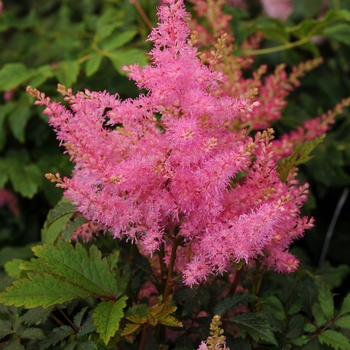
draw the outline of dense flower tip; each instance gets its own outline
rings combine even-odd
[[[282,182],[276,169],[275,153],[272,148],[273,130],[269,129],[251,138],[245,131],[235,127],[239,117],[247,113],[253,114],[259,103],[248,98],[231,97],[221,93],[227,77],[200,61],[196,48],[188,43],[189,28],[187,22],[189,17],[182,1],[169,0],[158,12],[160,24],[152,32],[149,38],[155,44],[151,53],[151,64],[142,68],[137,65],[128,67],[129,77],[149,92],[134,99],[122,100],[105,92],[80,92],[75,95],[61,84],[58,91],[64,96],[69,108],[51,100],[38,90],[28,88],[28,92],[37,99],[36,104],[47,106],[44,111],[75,166],[71,179],[51,174],[47,175],[48,179],[65,189],[65,196],[73,201],[81,213],[97,227],[106,226],[116,238],[124,237],[139,244],[145,252],[152,254],[165,245],[165,251],[175,239],[180,245],[175,268],[183,273],[185,283],[191,286],[206,280],[210,274],[220,274],[232,269],[232,263],[256,259],[279,272],[291,272],[298,264],[289,257],[288,248],[292,241],[300,237],[311,224],[307,219],[300,217],[299,211],[307,196],[306,186],[299,186],[294,173],[289,176],[286,182]],[[84,238],[91,236],[91,231],[82,232]],[[282,261],[271,257],[286,256]]]

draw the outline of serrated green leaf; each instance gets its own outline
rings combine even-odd
[[[291,343],[294,345],[301,346],[306,345],[310,340],[310,338],[305,335],[303,335],[300,337],[295,339],[291,339],[290,342]]]
[[[44,323],[49,316],[52,311],[53,311],[54,307],[50,307],[45,309],[40,307],[38,307],[27,311],[24,315],[21,316],[21,321],[25,324],[27,325],[40,324]]]
[[[308,276],[304,278],[298,283],[297,290],[298,288],[298,294],[302,302],[302,307],[309,317],[312,317],[312,308],[313,304],[317,301],[318,293],[318,288],[314,280],[309,276]]]
[[[316,331],[317,329],[317,328],[314,324],[308,323],[307,322],[304,326],[303,331],[304,329],[304,332],[308,333],[312,333]]]
[[[286,181],[290,172],[292,168],[302,164],[313,158],[309,156],[309,155],[315,147],[323,141],[326,135],[324,134],[310,141],[308,141],[303,144],[297,144],[294,149],[292,155],[281,160],[277,165],[277,170],[280,178],[282,182]]]
[[[344,316],[339,318],[333,323],[337,326],[341,328],[345,328],[350,329],[350,315],[346,315]]]
[[[342,306],[339,312],[338,317],[339,317],[346,314],[350,312],[350,294],[348,294],[344,299],[342,305]]]
[[[94,342],[90,340],[85,340],[87,341],[78,342],[74,349],[75,350],[98,350],[98,348],[97,346]]]
[[[323,34],[327,36],[328,38],[333,39],[339,41],[348,45],[350,44],[350,25],[346,23],[339,23],[326,28],[323,30]]]
[[[119,323],[124,314],[123,310],[126,305],[127,296],[122,296],[119,300],[115,301],[112,300],[108,301],[103,301],[98,304],[94,310],[93,315],[94,324],[96,327],[96,329],[104,343],[107,344],[110,338],[114,336],[117,330],[119,330]]]
[[[76,327],[77,325],[78,329],[81,325],[82,320],[86,312],[89,307],[87,306],[82,309],[74,316],[73,321]]]
[[[177,307],[175,306],[169,306],[171,301],[172,296],[169,296],[165,301],[163,304],[161,301],[161,299],[159,299],[158,303],[150,308],[147,315],[149,320],[149,323],[154,326],[162,322],[162,320],[166,318],[167,316],[176,311]]]
[[[21,338],[30,339],[34,340],[35,339],[45,339],[45,336],[43,330],[39,328],[26,328],[21,334]]]
[[[274,336],[271,330],[269,325],[262,320],[259,314],[249,313],[245,313],[228,319],[232,322],[237,324],[240,330],[247,333],[257,342],[260,340],[264,341],[277,346],[277,341]]]
[[[77,337],[80,338],[87,334],[92,333],[96,331],[96,327],[94,326],[92,317],[93,316],[89,315],[85,322],[83,324],[79,329],[78,334],[77,332]]]
[[[141,326],[141,324],[134,323],[130,323],[128,324],[127,324],[121,334],[123,336],[129,335],[137,331]]]
[[[176,327],[183,327],[183,326],[182,322],[178,321],[174,316],[170,315],[166,316],[165,316],[159,319],[159,323],[167,326]]]
[[[28,68],[21,63],[8,63],[3,66],[0,71],[0,91],[6,91],[16,87],[23,83],[30,78],[35,74],[34,70]]]
[[[120,67],[125,66],[138,63],[141,67],[147,64],[147,57],[144,52],[144,51],[137,49],[131,49],[127,50],[123,50],[110,52],[108,56],[115,68],[120,74],[125,75],[126,73]]]
[[[215,306],[213,310],[213,314],[221,316],[223,316],[228,312],[232,310],[241,305],[245,305],[246,304],[254,299],[254,296],[248,294],[244,294],[240,295],[237,294],[231,297],[227,297],[222,300],[216,305]]]
[[[91,295],[92,293],[78,286],[63,280],[60,278],[47,274],[40,275],[38,274],[28,273],[26,278],[15,280],[12,285],[7,288],[6,291],[0,294],[0,303],[4,303],[6,305],[25,306],[27,308],[34,308],[40,306],[46,308],[53,305],[60,304],[75,298],[85,298]]]
[[[346,350],[350,349],[350,344],[348,339],[342,334],[333,330],[327,330],[323,331],[319,336],[318,334],[318,339],[321,344],[325,344],[330,346],[336,350]]]
[[[24,136],[25,134],[25,128],[29,119],[30,119],[31,115],[31,111],[29,106],[25,106],[19,105],[13,110],[12,110],[8,117],[8,121],[13,135],[19,142],[23,143],[25,140]]]
[[[286,337],[290,339],[293,338],[297,338],[301,336],[303,328],[305,324],[305,321],[302,315],[296,315],[292,317],[288,324],[288,330],[286,334]]]
[[[148,321],[148,317],[147,316],[143,316],[136,314],[132,315],[126,316],[126,319],[132,322],[140,324],[146,323]]]
[[[53,329],[53,331],[49,333],[43,341],[39,343],[40,347],[40,349],[47,349],[52,346],[56,345],[58,343],[73,334],[74,334],[74,329],[68,326],[65,325],[60,327]]]
[[[23,345],[21,344],[19,339],[18,338],[14,338],[7,342],[6,345],[1,349],[6,350],[20,350],[25,349]]]
[[[325,324],[327,320],[321,307],[319,302],[315,302],[312,307],[312,313],[315,319],[317,326],[320,327]]]
[[[92,76],[95,72],[97,72],[101,64],[103,57],[102,55],[95,53],[97,54],[93,54],[89,59],[86,64],[86,76],[88,77]]]
[[[62,84],[68,87],[72,86],[77,80],[77,79],[79,72],[80,66],[78,61],[62,61],[57,66],[55,74],[60,84]]]
[[[8,262],[4,265],[5,270],[8,275],[8,276],[13,277],[19,277],[19,276],[21,272],[20,265],[23,261],[22,259],[15,259]]]
[[[76,244],[75,248],[68,242],[58,241],[57,246],[48,244],[48,245],[37,246],[33,248],[35,255],[43,260],[47,266],[51,267],[55,274],[63,277],[68,281],[77,285],[100,297],[111,297],[116,295],[117,291],[117,283],[112,272],[110,270],[106,258],[102,259],[101,253],[96,246],[91,246],[88,253],[81,243]]]
[[[10,321],[6,320],[1,320],[0,318],[0,338],[2,338],[7,335],[13,333],[13,332]]]
[[[331,292],[328,287],[324,284],[323,283],[319,291],[318,298],[320,305],[327,320],[331,320],[334,316],[334,308],[333,297]]]
[[[286,317],[284,309],[284,307],[281,302],[277,297],[273,295],[269,295],[269,296],[261,298],[262,303],[262,307],[264,311],[264,312],[268,312],[272,314],[276,319],[282,322],[284,321]]]
[[[114,35],[108,38],[102,42],[102,49],[105,51],[109,51],[114,50],[122,46],[128,42],[137,34],[137,30],[131,30],[127,31],[123,31],[122,33]]]

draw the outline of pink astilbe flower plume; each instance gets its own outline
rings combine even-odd
[[[135,65],[124,68],[141,89],[147,89],[147,93],[135,99],[120,100],[118,96],[112,96],[105,92],[80,92],[73,96],[71,89],[59,88],[70,108],[50,100],[38,91],[28,88],[29,92],[37,98],[36,104],[47,106],[44,111],[75,166],[71,179],[50,174],[46,176],[65,190],[65,196],[73,201],[81,213],[94,223],[108,228],[116,238],[126,238],[140,244],[143,251],[152,255],[164,245],[166,253],[173,250],[168,247],[175,241],[182,246],[179,262],[175,262],[175,269],[183,271],[185,284],[190,285],[205,281],[210,274],[219,274],[231,269],[232,263],[257,259],[280,272],[291,272],[298,266],[288,253],[289,244],[311,226],[309,221],[299,216],[299,208],[306,199],[306,188],[298,184],[292,175],[285,184],[279,179],[271,143],[273,130],[258,133],[254,139],[247,135],[245,130],[231,128],[238,115],[253,113],[258,103],[242,97],[232,97],[222,94],[222,87],[227,80],[223,73],[203,63],[198,57],[197,49],[187,41],[190,33],[188,24],[189,16],[182,1],[168,0],[166,5],[160,7],[158,14],[160,22],[148,38],[155,43],[150,53],[151,64],[144,67]],[[279,263],[275,253],[283,258],[283,263]]]

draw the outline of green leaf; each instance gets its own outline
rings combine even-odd
[[[277,342],[271,330],[269,325],[262,320],[259,314],[253,313],[246,313],[228,319],[232,322],[237,324],[241,332],[247,332],[257,343],[260,340],[264,341],[277,346]]]
[[[305,335],[303,335],[300,337],[295,339],[291,339],[290,342],[291,344],[299,346],[302,346],[306,344],[310,341],[310,338]]]
[[[62,200],[58,202],[56,206],[51,210],[50,210],[41,233],[42,237],[42,241],[44,244],[49,243],[54,243],[66,226],[73,215],[76,211],[76,207],[67,199],[63,198]]]
[[[96,328],[93,323],[93,319],[91,315],[89,315],[85,322],[83,324],[79,329],[78,334],[77,332],[77,337],[80,338],[87,334],[92,333],[94,333],[96,330]]]
[[[21,344],[19,339],[18,338],[14,338],[7,342],[6,345],[1,349],[6,350],[20,350],[25,349],[23,345]]]
[[[112,300],[108,301],[103,301],[98,304],[94,310],[93,315],[94,324],[101,338],[106,345],[110,339],[110,338],[114,336],[117,330],[119,330],[119,323],[121,319],[124,315],[123,309],[126,305],[127,296],[122,296],[119,300],[115,301]]]
[[[155,326],[159,323],[163,324],[168,325],[168,322],[173,322],[172,326],[177,327],[182,327],[182,323],[178,321],[174,318],[169,318],[170,314],[176,311],[177,307],[175,306],[171,306],[170,304],[173,296],[169,296],[163,303],[161,297],[158,298],[158,300],[157,304],[153,306],[149,309],[147,314],[149,321],[151,325]],[[133,316],[128,316],[131,317]]]
[[[52,311],[53,311],[54,307],[45,308],[45,309],[41,307],[38,307],[27,311],[24,315],[21,316],[21,321],[25,324],[31,326],[29,325],[38,324],[43,324],[49,316]]]
[[[102,259],[101,253],[95,245],[91,246],[88,253],[81,243],[77,243],[75,248],[68,242],[58,241],[57,246],[48,244],[34,247],[33,250],[36,256],[43,259],[44,263],[52,269],[54,273],[63,277],[68,281],[78,285],[83,288],[100,297],[113,297],[117,292],[117,283],[112,272],[110,270],[106,258]]]
[[[86,75],[87,77],[91,76],[98,71],[99,68],[101,64],[103,57],[102,55],[95,53],[97,54],[93,54],[89,59],[86,64]]]
[[[312,333],[316,331],[317,329],[317,328],[314,324],[310,323],[306,323],[304,326],[304,332],[308,333]]]
[[[69,223],[71,218],[72,218],[73,214],[70,213],[60,217],[49,225],[48,226],[46,221],[43,228],[41,231],[42,243],[47,244],[54,243],[62,233],[62,231],[66,228]]]
[[[129,335],[137,331],[141,326],[141,324],[137,323],[130,323],[126,325],[121,334],[123,336]]]
[[[27,80],[32,77],[35,72],[29,69],[21,63],[8,63],[3,66],[0,71],[0,91],[6,91],[16,87],[23,83]]]
[[[262,303],[262,307],[264,311],[264,312],[268,312],[273,315],[276,319],[282,322],[284,322],[284,321],[286,317],[284,307],[280,300],[275,296],[273,295],[269,295],[269,296],[261,298]]]
[[[288,330],[286,334],[286,337],[289,338],[297,338],[301,336],[305,322],[303,316],[299,315],[294,315],[289,322],[288,326]]]
[[[348,294],[344,299],[342,306],[339,312],[338,317],[339,317],[350,312],[350,294]]]
[[[115,51],[111,52],[108,56],[112,63],[116,69],[120,74],[125,75],[126,73],[120,67],[125,66],[138,63],[141,67],[142,66],[146,65],[148,61],[147,60],[146,54],[142,50],[136,49],[128,49],[130,50],[125,50]]]
[[[47,349],[52,346],[53,346],[71,335],[74,334],[74,329],[68,326],[65,325],[54,329],[47,335],[46,339],[41,342],[40,343],[40,349]]]
[[[1,320],[0,318],[0,338],[6,337],[5,336],[13,333],[12,327],[11,326],[11,322],[7,320]]]
[[[8,118],[9,124],[13,135],[19,142],[23,143],[25,140],[24,136],[25,134],[25,128],[29,119],[31,116],[31,111],[29,106],[27,106],[18,105],[15,109],[11,111]]]
[[[32,249],[33,243],[32,243],[25,246],[19,247],[15,247],[7,246],[1,249],[0,252],[0,267],[4,266],[5,263],[14,259],[27,259],[32,257],[33,255]]]
[[[348,45],[350,44],[350,25],[345,23],[340,23],[331,26],[324,29],[323,34],[332,39],[339,41]]]
[[[80,66],[78,61],[63,61],[59,63],[56,71],[55,74],[60,84],[62,84],[68,87],[72,86],[77,80],[77,79],[79,72]]]
[[[318,298],[320,305],[327,320],[329,320],[333,319],[334,315],[334,308],[333,297],[331,292],[328,287],[324,284],[323,283],[319,291]]]
[[[321,344],[325,344],[330,346],[336,350],[346,350],[350,349],[350,344],[348,339],[342,334],[333,330],[327,330],[323,331],[319,336],[318,334],[318,339]]]
[[[20,265],[23,261],[22,259],[15,259],[6,263],[4,267],[7,274],[11,277],[19,277],[19,276],[21,272]]]
[[[63,229],[59,236],[59,238],[65,241],[70,241],[71,237],[76,230],[81,226],[87,222],[87,220],[83,217],[76,217],[72,222],[71,220],[65,225],[64,225]]]
[[[37,88],[48,80],[48,79],[53,77],[54,75],[53,69],[51,65],[46,64],[42,66],[41,66],[36,69],[36,74],[32,77],[28,83],[28,85],[34,88]]]
[[[43,330],[38,328],[26,328],[21,334],[21,338],[30,339],[45,339],[45,336]]]
[[[34,308],[40,306],[44,308],[69,301],[75,298],[86,298],[92,294],[90,292],[78,286],[51,275],[46,274],[40,275],[38,274],[28,273],[26,278],[15,280],[12,285],[7,288],[6,291],[0,294],[0,303],[4,303],[6,305],[25,306],[27,308]]]
[[[85,307],[78,312],[74,317],[73,321],[75,325],[79,328],[81,325],[82,320],[86,312],[89,307],[87,306]]]
[[[43,175],[40,170],[36,164],[23,164],[20,159],[14,158],[8,161],[8,169],[9,175],[13,185],[14,191],[20,193],[24,197],[31,198],[37,193],[39,188],[42,183]]]
[[[350,315],[346,315],[344,316],[339,318],[333,323],[337,326],[341,328],[345,328],[350,329]]]
[[[6,140],[4,126],[5,120],[8,114],[10,114],[13,109],[16,108],[17,104],[12,102],[0,106],[0,150],[3,149]],[[4,185],[7,180],[7,176],[6,175],[6,180],[0,180],[0,189]],[[5,173],[6,169],[2,169],[2,167],[1,166],[0,173]]]
[[[317,300],[318,292],[318,288],[314,280],[309,276],[307,276],[301,280],[298,284],[297,288],[298,290],[298,294],[302,302],[302,307],[309,317],[312,317],[312,309],[313,305],[318,299]]]
[[[320,327],[325,324],[327,320],[321,307],[319,302],[315,302],[312,307],[312,313],[315,319],[317,326]]]
[[[277,165],[277,169],[280,178],[282,182],[286,181],[291,170],[295,167],[306,162],[312,158],[309,155],[314,148],[324,140],[326,134],[324,134],[310,141],[308,141],[303,144],[297,144],[294,149],[292,155],[281,160]]]
[[[87,340],[85,341],[77,342],[76,347],[75,345],[74,350],[98,350],[98,348],[96,344],[92,341],[91,340]]]
[[[248,294],[244,294],[240,295],[237,294],[233,296],[225,298],[216,305],[215,306],[213,310],[213,314],[216,315],[223,316],[223,315],[241,305],[244,305],[253,300],[254,300],[254,296]]]
[[[138,32],[134,30],[131,30],[127,31],[123,31],[122,33],[115,35],[112,36],[103,41],[102,45],[102,49],[105,51],[109,51],[114,50],[122,46],[131,40],[137,33]]]

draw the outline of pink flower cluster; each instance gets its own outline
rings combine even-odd
[[[105,92],[80,92],[73,96],[71,89],[59,88],[71,108],[52,101],[39,91],[28,88],[29,92],[37,98],[36,104],[46,105],[45,112],[60,141],[76,165],[71,179],[50,175],[50,179],[65,189],[65,196],[73,201],[86,218],[109,229],[117,239],[124,237],[138,243],[152,256],[163,244],[168,248],[175,239],[182,241],[177,260],[182,263],[184,283],[190,285],[204,281],[211,274],[219,274],[232,270],[232,263],[256,259],[279,272],[292,272],[298,267],[298,260],[288,252],[289,245],[313,225],[311,221],[300,216],[299,210],[307,197],[307,186],[299,186],[293,170],[285,183],[281,181],[276,169],[275,154],[272,147],[273,130],[258,132],[253,139],[243,131],[230,128],[238,115],[254,113],[255,102],[239,97],[235,98],[222,94],[221,86],[228,80],[220,71],[213,70],[199,60],[197,49],[187,42],[190,32],[188,24],[189,16],[182,1],[169,0],[158,11],[159,23],[148,38],[154,42],[154,47],[150,53],[151,64],[142,68],[137,65],[124,68],[140,88],[149,91],[135,99],[122,100]]]

